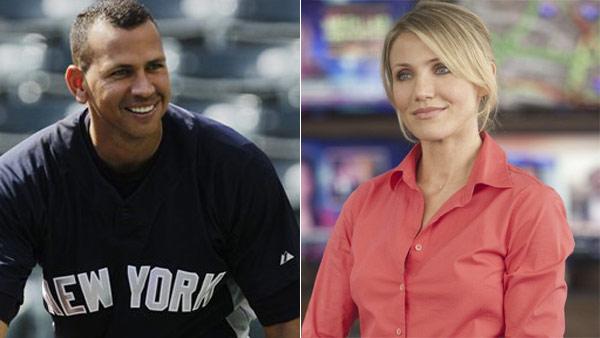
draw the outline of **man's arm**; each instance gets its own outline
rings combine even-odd
[[[2,321],[0,321],[0,338],[5,338],[7,334],[8,326]]]
[[[239,286],[264,329],[266,338],[300,338],[299,317],[300,300],[299,228],[292,208],[274,169],[265,154],[253,145],[246,147],[254,153],[242,166],[235,166],[219,186],[219,191],[213,198],[223,207],[224,223],[229,225],[224,229],[228,235],[226,256],[234,280]]]
[[[299,317],[290,321],[276,324],[264,327],[265,338],[299,338],[300,334]],[[0,338],[4,338],[5,337],[0,335]]]

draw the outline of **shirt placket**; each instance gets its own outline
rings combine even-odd
[[[425,258],[426,253],[430,248],[428,245],[430,241],[431,235],[431,225],[422,231],[412,240],[411,245],[407,257],[405,267],[405,271],[408,269],[412,270],[420,265]]]
[[[406,299],[405,272],[404,274],[405,269],[403,269],[402,280],[398,287],[398,292],[400,293],[401,303],[400,302],[401,312],[403,315],[400,321],[398,326],[395,330],[395,336],[401,337],[405,335],[406,329]]]
[[[419,250],[423,251],[423,245],[420,241],[422,236],[419,232],[421,220],[424,208],[424,200],[421,193],[413,190],[406,209],[401,213],[399,221],[403,224],[398,228],[402,230],[394,241],[392,245],[396,245],[398,249],[398,255],[401,259],[402,268],[400,272],[399,281],[397,288],[400,300],[399,304],[401,316],[390,334],[392,336],[401,337],[406,336],[406,325],[407,321],[406,304],[407,293],[409,286],[407,282],[407,268],[409,260],[415,260],[415,256],[421,253],[415,249],[416,245],[420,243]]]
[[[411,289],[411,278],[409,278],[412,271],[417,270],[425,259],[425,254],[428,249],[428,245],[431,232],[426,229],[420,233],[411,241],[406,255],[404,267],[403,269],[402,280],[398,288],[398,290],[401,294],[403,300],[402,305],[402,312],[404,315],[402,319],[401,325],[396,328],[395,335],[398,337],[407,335],[406,327],[407,319],[407,294],[409,294]]]

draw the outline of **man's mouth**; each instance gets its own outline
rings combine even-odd
[[[125,108],[126,110],[135,114],[144,115],[149,113],[153,111],[156,106],[156,104],[152,105],[144,106],[142,106]]]

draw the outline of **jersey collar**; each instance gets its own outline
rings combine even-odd
[[[100,173],[93,160],[89,150],[85,143],[85,138],[81,126],[84,122],[88,109],[81,111],[75,118],[74,123],[73,137],[70,143],[70,157],[66,164],[73,170],[69,170],[78,178],[83,188],[89,191],[103,192],[102,195],[109,195],[120,204],[137,203],[138,200],[145,200],[144,196],[154,195],[157,201],[162,200],[165,191],[169,191],[178,184],[182,176],[181,171],[187,169],[189,162],[182,153],[174,151],[162,151],[138,188],[132,195],[124,199],[119,195],[117,191]],[[163,118],[163,143],[174,142],[172,134],[177,132],[173,130],[170,108]],[[168,147],[161,143],[161,147]]]

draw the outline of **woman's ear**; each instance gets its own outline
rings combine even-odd
[[[78,103],[84,104],[87,102],[88,98],[86,91],[84,87],[84,72],[78,67],[74,65],[70,65],[66,70],[65,75],[65,81],[69,90],[75,98]]]
[[[477,87],[477,93],[479,98],[482,98],[488,95],[489,94],[487,90],[482,87],[478,86]],[[496,75],[496,66],[494,62],[490,62],[492,73],[495,77]]]

